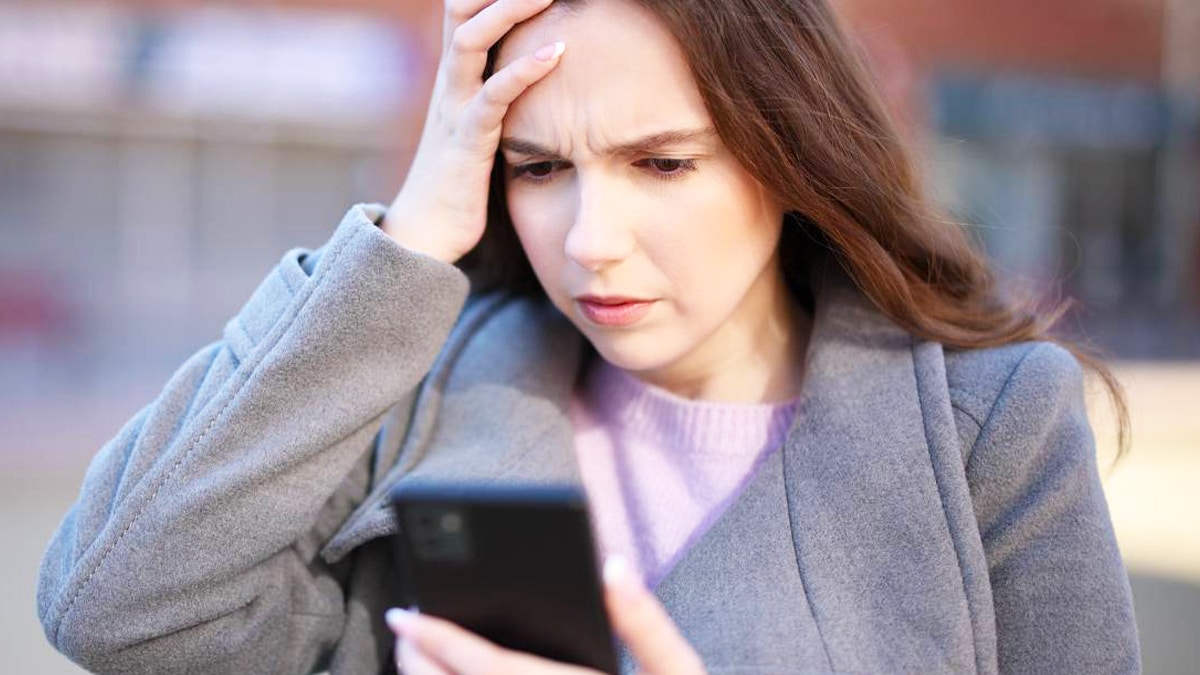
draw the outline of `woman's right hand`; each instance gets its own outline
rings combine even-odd
[[[483,81],[489,49],[518,24],[545,10],[554,0],[446,0],[442,55],[425,126],[407,178],[380,227],[402,246],[451,264],[472,249],[482,237],[486,221],[489,180],[501,136],[502,122],[513,100],[556,67],[563,50],[563,43],[551,43],[530,54],[522,55]]]

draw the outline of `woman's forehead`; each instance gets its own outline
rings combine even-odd
[[[584,6],[577,2],[564,3],[560,1],[553,4],[539,15],[516,26],[502,39],[497,57],[496,69],[503,67],[519,56],[528,53],[538,47],[559,40],[558,32],[565,18],[580,12]]]
[[[648,10],[630,0],[559,0],[537,16],[515,27],[502,41],[496,64],[499,68],[522,55],[527,54],[546,44],[560,40],[566,41],[569,47],[590,51],[597,47],[609,46],[629,55],[656,53],[660,58],[673,51],[682,59],[673,37],[657,17]]]
[[[564,8],[553,8],[517,28],[506,38],[497,61],[498,68],[553,41],[565,41],[567,49],[559,65],[546,79],[530,88],[510,109],[505,122],[506,134],[554,136],[541,141],[571,144],[583,141],[621,141],[626,136],[686,128],[703,128],[711,124],[698,89],[678,43],[655,16],[628,0],[594,0]]]

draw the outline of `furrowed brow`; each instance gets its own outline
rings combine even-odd
[[[655,133],[627,142],[601,149],[597,154],[601,156],[633,156],[650,154],[672,146],[710,142],[718,136],[713,127],[692,130],[672,130]],[[558,153],[535,142],[518,138],[504,138],[500,143],[501,150],[521,155],[536,157],[559,158]]]
[[[509,152],[520,155],[535,157],[546,157],[557,158],[558,154],[554,151],[538,144],[532,141],[518,138],[505,138],[500,141],[500,150]]]
[[[652,154],[657,151],[674,146],[698,143],[708,143],[717,137],[715,129],[709,128],[690,130],[672,130],[652,134],[604,149],[598,154],[612,156],[634,156]]]

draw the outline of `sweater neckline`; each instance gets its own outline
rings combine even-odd
[[[719,402],[688,399],[646,382],[606,361],[597,355],[588,367],[578,393],[598,423],[611,428],[619,428],[667,451],[720,455],[759,452],[765,443],[773,447],[783,440],[799,409],[800,397],[778,403]]]

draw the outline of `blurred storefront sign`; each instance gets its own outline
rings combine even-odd
[[[208,116],[342,124],[382,122],[394,118],[412,92],[416,55],[413,47],[397,26],[331,11],[207,8],[168,13],[150,13],[94,6],[0,5],[0,107],[75,109],[130,104],[171,115],[204,117]]]

